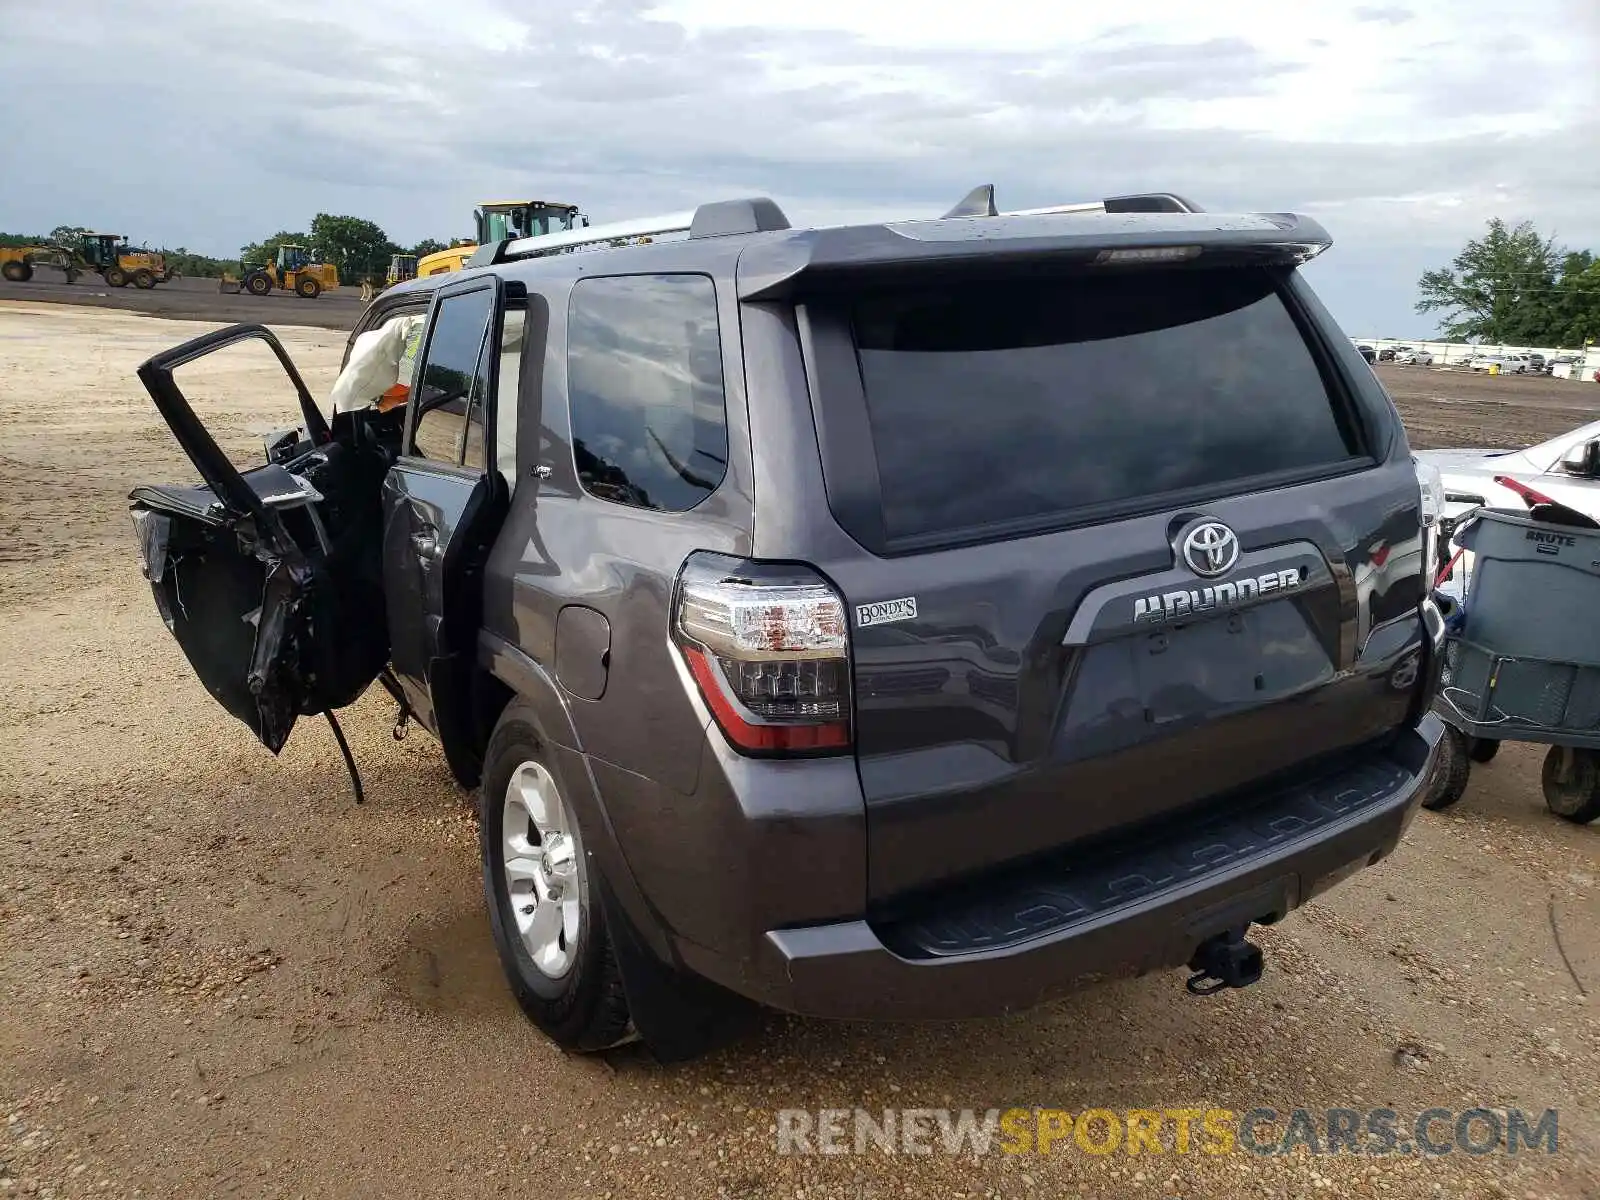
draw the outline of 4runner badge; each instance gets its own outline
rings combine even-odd
[[[1177,590],[1137,598],[1134,603],[1134,619],[1136,623],[1160,622],[1239,606],[1272,594],[1297,589],[1305,582],[1305,574],[1297,567],[1267,572],[1261,575],[1222,582],[1201,588]]]
[[[915,597],[907,597],[888,601],[858,605],[856,609],[857,626],[864,627],[893,622],[917,619],[917,602]]]

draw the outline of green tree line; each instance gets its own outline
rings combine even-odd
[[[420,257],[447,248],[447,243],[429,238],[409,247],[394,243],[375,222],[354,216],[317,213],[307,231],[283,230],[241,247],[238,260],[222,259],[192,251],[185,247],[150,247],[164,254],[170,267],[184,276],[215,277],[275,259],[279,245],[292,244],[315,250],[322,259],[334,263],[343,281],[358,285],[364,278],[381,283],[393,254],[408,253]],[[82,226],[61,225],[45,234],[0,233],[0,247],[11,248],[57,244],[75,249],[81,234],[89,231]]]
[[[1526,220],[1513,226],[1500,218],[1493,218],[1482,237],[1469,241],[1448,267],[1429,270],[1418,281],[1417,313],[1439,313],[1441,330],[1450,340],[1474,340],[1496,344],[1580,347],[1589,339],[1600,339],[1600,262],[1592,252],[1565,249]]]

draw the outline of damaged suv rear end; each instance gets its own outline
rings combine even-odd
[[[1392,851],[1431,781],[1441,727],[1430,712],[1443,625],[1428,598],[1419,481],[1393,404],[1295,269],[1329,243],[1316,223],[1289,215],[1216,216],[1163,195],[1002,216],[984,202],[940,220],[796,231],[768,200],[706,205],[679,226],[599,228],[484,247],[457,283],[394,288],[383,306],[428,305],[406,404],[318,415],[254,472],[223,470],[157,360],[145,379],[210,486],[135,493],[157,600],[210,690],[276,751],[294,714],[336,709],[380,673],[480,795],[489,922],[517,999],[562,1044],[592,1048],[632,1034],[680,1047],[707,1007],[731,996],[822,1017],[950,1016],[1016,1010],[1098,977],[1189,965],[1191,991],[1251,983],[1262,963],[1245,936]],[[428,413],[455,402],[465,416],[442,466]]]
[[[1294,268],[1328,242],[1315,223],[1296,217],[1099,212],[1074,219],[1040,215],[830,231],[746,251],[738,272],[746,316],[744,358],[767,366],[749,380],[752,440],[768,450],[757,498],[754,557],[813,563],[851,612],[852,734],[865,821],[816,855],[864,860],[864,915],[848,922],[774,922],[758,951],[773,998],[797,1010],[866,1016],[889,1007],[930,1016],[1011,1009],[1082,978],[1189,963],[1211,981],[1248,982],[1254,956],[1238,945],[1250,922],[1268,923],[1394,848],[1430,771],[1439,728],[1427,715],[1441,626],[1426,593],[1416,473],[1393,405]]]

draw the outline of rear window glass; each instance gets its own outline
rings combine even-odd
[[[1024,523],[1086,508],[1285,471],[1340,463],[1357,453],[1353,435],[1340,421],[1309,348],[1265,272],[1217,270],[1153,271],[1065,280],[978,282],[861,297],[853,306],[852,321],[881,486],[885,531],[893,539],[995,524]]]

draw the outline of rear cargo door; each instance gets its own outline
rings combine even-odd
[[[393,671],[417,719],[440,738],[454,772],[465,781],[474,780],[477,768],[469,735],[472,657],[482,616],[482,567],[506,511],[510,484],[493,451],[502,426],[515,417],[514,385],[503,409],[497,405],[502,357],[519,353],[523,311],[507,312],[505,284],[485,276],[443,288],[434,295],[409,401],[401,453],[385,479],[383,564]]]
[[[1415,620],[1391,638],[1377,636],[1353,575],[1366,546],[1418,538],[1417,487],[1409,462],[1380,465],[1371,454],[1363,417],[1293,298],[1289,272],[1256,267],[1139,269],[1051,276],[930,280],[816,299],[802,306],[832,516],[869,552],[824,564],[852,606],[858,764],[868,805],[870,890],[878,901],[1179,813],[1381,733],[1405,719],[1409,695],[1360,670],[1360,648],[1369,637],[1384,657],[1416,644]],[[1420,601],[1416,566],[1390,597]]]

